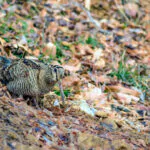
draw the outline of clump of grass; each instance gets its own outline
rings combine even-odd
[[[56,50],[56,57],[50,55],[48,59],[46,59],[44,58],[44,54],[41,53],[39,57],[37,58],[41,61],[47,63],[49,63],[53,60],[57,59],[57,60],[61,65],[61,61],[60,61],[63,56],[64,58],[64,54],[63,51],[68,50],[70,50],[70,47],[62,44],[61,42],[55,42]]]
[[[26,22],[22,20],[20,21],[22,24],[22,30],[25,31],[28,29],[28,25],[27,22]]]
[[[62,45],[58,42],[55,43],[56,47],[56,57],[59,58],[64,56],[62,49]]]
[[[14,30],[10,25],[9,27],[6,23],[2,23],[0,26],[0,34],[4,34],[8,32],[13,32]]]
[[[104,48],[103,44],[100,43],[97,39],[90,36],[86,39],[84,37],[80,36],[77,41],[77,44],[80,44],[78,43],[85,45],[83,44],[87,44],[91,45],[92,48],[97,48],[95,47],[99,48],[98,47]]]
[[[66,50],[70,50],[70,47],[62,44],[61,42],[55,42],[56,48],[56,57],[59,58],[63,57],[64,55],[63,51]]]
[[[65,16],[67,15],[67,12],[66,12],[62,10],[60,13],[60,15]]]
[[[52,55],[48,56],[50,57],[45,59],[44,57],[46,56],[42,53],[38,56],[38,60],[39,60],[44,63],[48,63],[48,64],[52,62],[54,59],[54,57]]]
[[[98,47],[99,43],[95,38],[89,37],[88,38],[86,41],[86,43],[91,45],[93,48]]]
[[[76,44],[86,44],[86,42],[83,36],[79,36],[76,42]]]
[[[113,69],[113,71],[108,75],[112,77],[116,76],[118,80],[120,80],[127,84],[138,88],[139,89],[140,89],[144,92],[146,92],[148,89],[147,81],[148,77],[145,77],[147,76],[141,74],[138,70],[137,67],[130,66],[126,66],[126,65],[122,60],[121,62],[120,60],[119,65],[117,70]]]
[[[91,45],[93,49],[94,48],[97,47],[104,48],[104,45],[98,42],[99,41],[95,38],[89,37],[88,38],[86,41],[86,43]]]
[[[63,90],[66,97],[68,97],[70,95],[71,91],[68,89],[64,89],[66,90]],[[56,90],[54,91],[56,95],[60,96],[61,94],[59,90]]]

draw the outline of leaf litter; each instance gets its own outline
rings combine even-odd
[[[61,107],[60,96],[57,85],[54,89],[55,93],[51,92],[44,96],[42,108],[36,109],[29,100],[20,101],[15,97],[11,96],[5,87],[1,83],[0,90],[0,148],[5,149],[76,149],[142,149],[147,150],[150,146],[150,114],[149,89],[150,85],[149,74],[150,67],[149,30],[149,8],[146,0],[142,1],[131,1],[133,2],[114,0],[116,1],[101,1],[93,0],[90,5],[81,1],[68,1],[70,0],[59,1],[55,0],[51,1],[48,0],[39,2],[35,0],[29,1],[21,1],[15,0],[11,2],[5,0],[0,2],[0,55],[6,56],[12,58],[20,58],[24,57],[33,59],[37,58],[42,61],[48,63],[61,64],[64,68],[70,72],[70,76],[66,76],[62,83],[66,99],[66,103],[64,108]],[[84,5],[91,11],[84,9]]]

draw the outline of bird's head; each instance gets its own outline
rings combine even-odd
[[[52,65],[50,66],[49,66],[48,70],[47,70],[45,75],[46,83],[50,84],[54,84],[55,83],[61,79],[65,77],[64,76],[65,71],[63,67],[56,65]]]

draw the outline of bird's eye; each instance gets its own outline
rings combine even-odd
[[[57,69],[55,68],[54,67],[54,72],[57,73]]]
[[[28,64],[28,61],[25,59],[22,61],[26,64]]]

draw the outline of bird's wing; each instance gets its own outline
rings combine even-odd
[[[7,81],[12,81],[20,78],[24,78],[28,79],[30,72],[35,72],[36,75],[36,73],[40,68],[40,66],[33,61],[31,60],[25,59],[21,59],[19,60],[14,60],[12,63],[12,64],[5,68],[3,68],[3,75]]]
[[[26,66],[31,68],[32,69],[38,69],[38,71],[41,67],[38,63],[38,62],[28,59],[22,59],[22,61]]]

